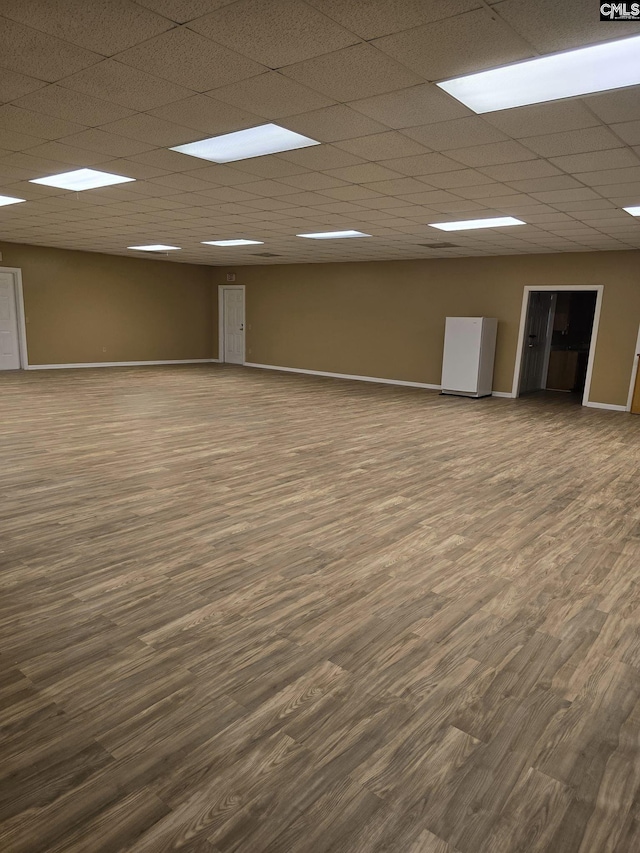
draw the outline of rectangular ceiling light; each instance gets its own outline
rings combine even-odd
[[[370,237],[371,235],[355,230],[346,230],[344,231],[323,232],[313,233],[299,234],[295,236],[312,239],[337,239],[361,237]]]
[[[640,84],[640,35],[620,40],[612,41],[533,59],[490,70],[455,78],[436,84],[478,114],[632,86]]]
[[[623,208],[625,211],[633,216],[640,216],[640,205],[638,206],[627,207]]]
[[[274,124],[271,123],[178,146],[169,149],[174,151],[217,163],[227,163],[260,156],[312,146],[321,144],[317,141]]]
[[[181,248],[175,246],[159,244],[150,244],[152,245],[130,246],[126,248],[133,250],[155,252],[161,252],[178,250]]]
[[[1,195],[0,196],[0,206],[4,206],[21,203],[27,201],[24,199]]]
[[[444,231],[453,231],[503,227],[517,225],[522,225],[527,223],[513,217],[508,216],[506,217],[500,217],[437,223],[429,223],[430,227],[437,228]]]
[[[261,245],[265,241],[260,241],[245,239],[228,239],[230,240],[208,241],[202,241],[202,244],[222,247],[226,247],[250,245]]]
[[[81,169],[29,181],[33,183],[71,190],[80,191],[134,181],[136,179],[90,169]]]

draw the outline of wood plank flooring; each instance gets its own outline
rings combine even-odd
[[[216,366],[14,373],[0,374],[0,849],[5,853],[325,853],[636,853],[640,848],[640,418],[570,405],[565,397],[469,401],[424,391]]]

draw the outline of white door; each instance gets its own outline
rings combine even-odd
[[[12,273],[0,272],[0,370],[20,369],[20,364],[17,311],[14,278]]]
[[[244,360],[244,290],[240,288],[224,288],[224,362],[242,364]]]
[[[540,291],[531,291],[529,301],[523,346],[521,379],[520,384],[520,393],[537,391],[545,388],[549,359],[549,354],[556,297],[555,293]]]

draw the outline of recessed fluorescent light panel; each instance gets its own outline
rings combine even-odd
[[[150,244],[152,245],[130,246],[126,248],[133,250],[141,251],[158,252],[162,252],[169,251],[180,250],[180,247],[173,246],[160,244]]]
[[[525,224],[527,223],[513,217],[499,217],[495,218],[488,218],[482,219],[450,222],[434,223],[429,223],[430,227],[437,228],[444,231],[450,231],[469,230],[487,228],[493,228]]]
[[[26,201],[25,199],[17,198],[8,196],[0,195],[0,206],[4,206],[16,204],[21,203]]]
[[[633,216],[640,216],[640,205],[636,206],[635,206],[623,208],[625,211]]]
[[[271,123],[174,147],[170,150],[217,163],[225,163],[312,146],[321,144],[317,141]]]
[[[260,241],[245,239],[228,239],[230,240],[208,241],[201,241],[205,245],[211,245],[221,247],[227,247],[251,245],[262,245],[264,241]]]
[[[85,168],[38,179],[34,179],[29,182],[70,190],[80,191],[134,181],[135,179],[100,171]]]
[[[478,114],[632,86],[640,84],[640,35],[629,38],[608,42],[526,61],[441,82],[438,86]]]
[[[370,237],[371,235],[355,230],[347,230],[343,231],[325,232],[299,234],[295,236],[312,239],[337,239],[361,237]]]

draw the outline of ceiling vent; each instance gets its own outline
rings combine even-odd
[[[459,246],[459,244],[448,242],[437,242],[433,243],[427,243],[417,244],[431,249],[438,249],[451,248]]]

